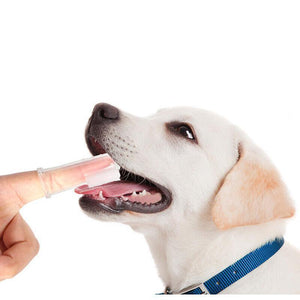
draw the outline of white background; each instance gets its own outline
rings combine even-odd
[[[0,1],[0,120],[1,140],[0,173],[4,174],[33,169],[40,166],[49,167],[90,156],[83,138],[85,125],[94,105],[99,102],[108,102],[134,114],[145,116],[153,113],[161,107],[183,105],[195,106],[215,111],[242,127],[270,156],[277,166],[287,184],[299,210],[300,206],[299,172],[300,164],[299,121],[300,79],[300,6],[298,1],[77,1],[11,1]],[[32,228],[40,242],[40,253],[24,271],[13,279],[0,282],[0,299],[73,299],[77,297],[96,299],[115,294],[132,297],[152,294],[164,290],[143,237],[124,225],[98,222],[88,218],[79,209],[77,195],[70,191],[51,198],[34,202],[22,209],[22,214]],[[300,222],[298,214],[289,224],[285,238],[300,249]]]

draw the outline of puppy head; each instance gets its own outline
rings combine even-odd
[[[126,201],[122,198],[100,201],[85,198],[80,200],[81,207],[92,217],[103,220],[113,220],[136,226],[148,226],[172,229],[177,226],[181,227],[198,224],[200,220],[213,218],[216,225],[222,229],[268,221],[274,218],[290,216],[293,212],[281,181],[272,168],[266,157],[238,130],[226,120],[209,112],[192,108],[175,108],[161,110],[156,114],[147,118],[138,118],[105,104],[96,105],[86,131],[86,137],[89,148],[94,155],[107,152],[121,167],[121,179],[125,181],[134,181],[141,184],[149,184],[162,195],[161,200],[153,203],[144,205],[141,199],[135,198],[137,202],[132,204],[132,200]],[[248,187],[244,183],[255,174],[257,174]],[[270,212],[257,215],[260,210],[268,210]],[[265,190],[269,192],[266,198]]]

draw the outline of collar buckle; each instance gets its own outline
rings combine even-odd
[[[181,290],[178,294],[195,294],[208,295],[210,294],[204,283],[197,284],[193,285],[192,285]]]
[[[199,287],[203,293],[205,295],[209,295],[210,294],[208,290],[204,284],[205,283],[200,283]]]

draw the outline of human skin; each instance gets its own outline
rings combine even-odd
[[[91,161],[86,164],[73,167],[70,169],[62,168],[58,168],[44,176],[44,186],[42,184],[37,171],[32,171],[0,176],[0,281],[14,276],[20,272],[32,259],[39,252],[39,244],[31,229],[21,216],[19,212],[22,207],[31,201],[45,197],[45,186],[49,194],[60,192],[84,182],[84,174],[92,169],[105,167],[110,164],[111,159],[107,159],[103,161]]]

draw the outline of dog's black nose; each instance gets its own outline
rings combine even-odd
[[[118,120],[119,118],[119,110],[115,107],[109,104],[103,103],[99,103],[94,107],[93,114],[93,121],[97,123],[104,122],[102,121],[109,120]]]

